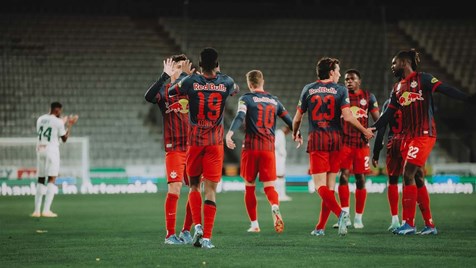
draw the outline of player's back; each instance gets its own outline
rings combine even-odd
[[[244,94],[240,99],[240,105],[246,105],[245,132],[246,132],[244,146],[245,149],[260,150],[274,151],[275,147],[275,137],[276,119],[278,115],[282,115],[286,111],[276,97],[266,92],[253,92]]]
[[[189,99],[189,110],[190,126],[189,145],[199,146],[223,144],[223,115],[226,99],[237,92],[238,88],[231,77],[218,73],[213,77],[206,77],[202,75],[194,74],[179,82],[180,93],[184,93],[188,95]]]
[[[49,149],[59,148],[59,138],[66,134],[64,123],[61,119],[51,114],[44,114],[38,118],[36,127],[38,136],[37,145],[41,145],[45,146]]]
[[[341,114],[341,109],[345,107],[349,107],[349,102],[347,89],[342,85],[331,82],[323,82],[319,81],[306,85],[303,90],[298,108],[303,112],[309,111],[309,132],[308,151],[332,151],[339,150],[341,145],[342,128],[340,120]]]

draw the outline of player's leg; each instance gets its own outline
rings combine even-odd
[[[245,183],[245,190],[244,199],[245,207],[251,223],[248,232],[260,232],[257,213],[256,185],[255,182],[258,172],[257,163],[260,161],[253,155],[255,151],[249,150],[243,150],[241,154],[241,169],[240,174],[243,179]]]
[[[362,216],[365,208],[365,204],[367,195],[367,191],[365,187],[365,174],[368,174],[370,171],[370,150],[368,146],[354,149],[353,157],[354,157],[353,161],[356,184],[355,197],[355,209],[354,228],[360,229],[364,227],[362,220]]]
[[[45,200],[42,215],[44,217],[57,217],[57,214],[51,211],[51,207],[55,194],[58,190],[55,184],[56,178],[58,176],[59,172],[60,159],[59,156],[59,150],[57,151],[51,151],[47,152],[46,169],[46,173],[48,176],[48,182],[46,188]]]
[[[211,239],[217,210],[216,201],[216,192],[217,186],[221,179],[224,155],[224,147],[221,145],[214,145],[212,146],[207,146],[203,158],[203,172],[205,193],[204,210],[203,241],[201,247],[207,249],[215,248],[211,242]]]
[[[190,232],[193,222],[191,209],[189,200],[187,194],[186,198],[187,197],[183,227],[179,235],[179,238],[186,244],[191,244],[192,242],[192,237]],[[190,181],[186,173],[186,167],[184,164],[183,168],[184,172],[184,178],[183,182],[186,186],[190,188]]]
[[[400,227],[398,212],[398,203],[399,199],[398,186],[399,176],[389,175],[389,177],[387,195],[390,208],[392,219],[390,227],[388,229],[389,231],[393,231],[396,229]]]
[[[187,150],[187,154],[186,167],[188,177],[190,181],[190,190],[188,198],[192,215],[193,224],[195,224],[195,230],[193,238],[193,244],[198,247],[201,246],[201,239],[203,234],[202,219],[202,207],[201,184],[201,175],[203,170],[203,166],[202,161],[205,148],[202,146],[189,146]]]
[[[315,229],[311,234],[316,236],[320,236],[325,234],[324,232],[328,219],[330,215],[331,211],[327,206],[323,200],[321,200],[321,209],[318,222]],[[329,190],[335,195],[334,191],[337,173],[333,172],[329,172],[328,174],[327,172],[327,185]]]
[[[164,205],[164,209],[166,225],[166,235],[164,243],[169,244],[175,245],[184,243],[176,236],[176,221],[177,207],[183,180],[184,174],[183,166],[184,166],[185,157],[182,152],[166,152],[165,161],[168,186],[168,190],[165,201]]]
[[[330,163],[330,152],[310,152],[310,170],[315,186],[316,191],[329,209],[332,212],[339,217],[338,223],[339,227],[339,234],[344,236],[347,232],[347,228],[345,223],[348,218],[348,213],[342,210],[340,206],[337,202],[334,192],[330,190],[327,184],[327,173],[331,170]]]
[[[43,197],[46,193],[46,156],[44,152],[37,151],[37,169],[38,181],[35,195],[34,204],[34,212],[30,215],[33,217],[40,217],[41,215],[41,206],[43,199]]]
[[[387,230],[394,232],[393,231],[400,227],[398,205],[399,207],[399,199],[398,184],[399,178],[403,171],[403,167],[404,161],[400,152],[401,148],[401,139],[394,138],[389,141],[387,148],[386,163],[387,173],[389,177],[387,193],[388,200],[392,219],[391,224]]]
[[[431,210],[430,205],[430,198],[425,184],[424,177],[424,171],[421,167],[417,172],[415,176],[415,180],[417,187],[418,194],[417,197],[417,202],[418,204],[425,223],[424,229],[419,233],[423,235],[433,234],[437,234],[437,230],[433,222]]]
[[[340,166],[341,172],[339,179],[338,193],[340,205],[344,211],[349,212],[350,202],[350,192],[348,184],[350,176],[350,170],[352,166],[352,149],[349,147],[343,146],[340,153],[339,158],[341,162]]]
[[[258,167],[259,173],[259,178],[263,185],[265,194],[270,204],[272,213],[275,231],[279,233],[283,232],[284,228],[284,223],[280,212],[279,205],[279,197],[278,193],[275,188],[276,172],[276,168],[275,153],[270,151],[259,151],[258,153],[259,155],[257,164],[260,166]]]

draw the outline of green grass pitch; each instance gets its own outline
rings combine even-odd
[[[42,218],[36,219],[28,217],[33,209],[33,197],[0,197],[0,267],[60,266],[83,267],[109,266],[140,267],[338,267],[390,266],[394,267],[408,265],[420,267],[476,267],[476,195],[431,195],[434,220],[440,232],[437,236],[395,236],[386,231],[390,221],[386,194],[369,194],[364,219],[365,228],[361,230],[350,229],[347,237],[339,237],[336,230],[331,228],[337,219],[331,215],[324,237],[313,237],[309,234],[314,228],[318,216],[320,200],[316,194],[292,193],[293,201],[280,204],[285,224],[285,232],[277,235],[273,229],[270,208],[263,194],[258,192],[259,207],[258,211],[261,233],[255,234],[246,233],[249,223],[243,202],[243,193],[219,193],[217,199],[218,211],[212,240],[216,247],[212,250],[204,250],[190,246],[172,246],[163,244],[165,232],[163,211],[164,193],[123,195],[56,195],[52,208],[60,216],[55,219]],[[177,225],[179,232],[183,221],[185,203],[182,197],[179,206]],[[423,227],[421,216],[417,211],[417,227]]]

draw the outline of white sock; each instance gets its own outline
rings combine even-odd
[[[272,210],[278,210],[279,208],[280,207],[276,204],[274,204],[271,206]]]
[[[207,238],[203,238],[203,241],[209,241],[211,239]]]
[[[349,213],[349,207],[342,207],[342,210],[348,213]]]
[[[35,204],[34,211],[36,213],[40,213],[41,209],[42,199],[43,201],[43,194],[44,196],[46,186],[44,184],[40,183],[37,184],[37,185],[35,197],[35,201],[34,206]]]
[[[362,214],[360,214],[356,213],[354,219],[354,220],[361,221],[362,219]]]
[[[251,228],[259,228],[259,224],[257,220],[253,221],[251,221]]]
[[[279,197],[284,196],[284,193],[282,185],[282,180],[281,178],[277,178],[275,181],[275,189],[277,192]]]
[[[52,202],[57,188],[55,184],[54,186],[54,183],[48,183],[46,187],[47,188],[44,205],[43,212],[48,212],[50,211]]]
[[[399,222],[399,218],[398,215],[393,215],[392,218],[392,223],[398,223]]]

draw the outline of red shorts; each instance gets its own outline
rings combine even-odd
[[[415,165],[420,167],[424,166],[426,161],[429,156],[436,141],[436,137],[421,136],[419,137],[415,137],[407,139],[402,143],[401,151],[402,157],[407,162]]]
[[[204,179],[217,183],[221,181],[224,156],[224,149],[223,145],[210,145],[206,146],[189,146],[187,152],[187,174],[191,177],[198,177],[202,175]]]
[[[403,140],[399,138],[393,138],[391,139],[390,139],[387,145],[387,151],[386,162],[387,174],[390,176],[399,176],[403,174],[403,170],[404,160],[401,153],[401,148]]]
[[[184,182],[188,186],[188,177],[186,173],[186,152],[178,151],[172,151],[170,152],[166,152],[165,156],[165,160],[167,177],[167,183],[178,182]]]
[[[240,175],[248,182],[254,182],[259,172],[259,181],[264,182],[272,181],[276,180],[276,171],[275,152],[273,151],[247,150],[243,150],[241,156],[241,168]]]
[[[340,155],[339,151],[313,151],[309,152],[310,158],[310,166],[309,173],[312,174],[326,173],[327,172],[336,173],[339,171],[340,161],[339,155]]]
[[[366,174],[370,173],[370,162],[369,164],[370,156],[369,158],[370,152],[370,147],[366,146],[362,148],[355,148],[344,145],[340,151],[340,155],[341,163],[340,168],[343,169],[351,170],[352,173],[357,174]]]

